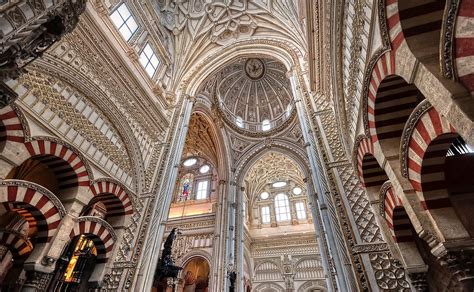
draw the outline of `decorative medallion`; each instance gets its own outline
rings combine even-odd
[[[258,80],[262,78],[265,72],[265,66],[262,60],[257,58],[249,58],[245,63],[245,70],[246,74],[250,79],[254,80]]]

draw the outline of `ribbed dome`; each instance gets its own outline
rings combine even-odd
[[[267,58],[240,58],[222,69],[218,74],[217,95],[220,100],[220,105],[223,110],[231,113],[235,118],[240,117],[244,122],[249,123],[261,124],[265,120],[273,121],[277,119],[281,120],[287,118],[289,111],[289,105],[292,104],[292,100],[290,80],[286,76],[287,70],[283,64],[273,59]]]

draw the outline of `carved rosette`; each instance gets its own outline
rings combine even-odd
[[[386,253],[376,253],[370,254],[370,260],[374,271],[374,275],[378,285],[382,290],[389,291],[410,291],[410,286],[406,278],[405,270],[400,262],[392,258],[389,253],[385,252]]]

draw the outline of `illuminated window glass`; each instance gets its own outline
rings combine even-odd
[[[208,181],[200,181],[198,184],[197,188],[196,199],[198,200],[207,199],[208,189]]]
[[[184,201],[188,199],[190,194],[191,194],[194,176],[190,173],[183,176],[180,181],[180,193],[178,199],[178,201]]]
[[[300,219],[306,219],[306,212],[305,207],[303,202],[296,202],[295,206],[296,208],[297,218]]]
[[[262,131],[266,131],[270,130],[271,126],[270,121],[268,120],[263,120],[262,123]]]
[[[118,30],[126,41],[130,40],[131,36],[135,33],[138,28],[138,26],[134,18],[125,4],[121,4],[110,16],[112,21]]]
[[[286,221],[290,220],[290,213],[289,202],[288,198],[285,194],[281,193],[275,197],[275,208],[276,220],[279,221]]]
[[[262,223],[265,224],[270,223],[270,208],[269,206],[265,206],[261,208],[261,213]]]
[[[149,44],[147,44],[141,52],[139,60],[141,64],[144,68],[147,73],[150,77],[153,77],[157,70],[159,65],[159,61],[156,55],[153,50]]]
[[[242,117],[238,116],[236,118],[236,124],[239,128],[243,128],[244,126],[243,120]]]

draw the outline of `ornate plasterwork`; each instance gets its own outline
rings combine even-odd
[[[255,15],[269,14],[272,7],[272,1],[256,0],[240,0],[218,1],[199,0],[178,2],[169,0],[159,0],[157,4],[157,9],[162,13],[162,24],[176,35],[186,32],[193,39],[205,34],[209,34],[208,36],[211,41],[220,44],[230,39],[245,36],[251,36],[254,32],[258,25]]]
[[[401,172],[404,177],[408,177],[408,162],[409,146],[410,140],[417,124],[420,118],[428,111],[432,108],[431,103],[426,99],[417,105],[408,118],[403,131],[400,144],[400,158]]]
[[[87,99],[83,98],[79,92],[74,93],[75,89],[69,88],[64,84],[59,83],[51,77],[34,71],[31,71],[21,77],[20,82],[40,101],[50,110],[55,113],[85,139],[96,146],[99,150],[107,154],[110,159],[128,173],[131,173],[131,163],[125,145],[108,120],[99,109],[88,103]],[[31,98],[25,96],[22,100],[25,105],[29,103]],[[71,95],[78,104],[71,104]],[[98,128],[97,118],[103,121]],[[105,126],[110,132],[102,130]],[[28,105],[33,107],[36,103]]]
[[[265,120],[273,121],[281,116],[285,119],[289,116],[288,107],[291,106],[292,97],[290,80],[287,77],[285,66],[280,62],[274,59],[262,57],[263,58],[250,57],[248,58],[240,58],[222,68],[215,75],[217,83],[215,92],[218,103],[222,110],[229,112],[233,117],[241,117],[244,123],[256,123],[259,125]]]
[[[251,196],[250,201],[254,200],[254,196],[258,196],[265,186],[272,182],[290,180],[299,183],[302,187],[304,184],[303,180],[304,176],[298,165],[289,157],[281,153],[275,152],[267,152],[257,160],[248,171],[245,177],[245,180],[247,188],[246,190],[249,196]]]
[[[193,113],[191,117],[188,127],[188,131],[183,152],[183,157],[190,156],[201,156],[207,159],[217,167],[218,165],[218,153],[217,155],[218,143],[217,138],[207,118],[202,115],[198,113]]]

